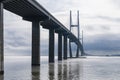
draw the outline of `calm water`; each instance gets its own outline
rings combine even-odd
[[[70,59],[66,61],[58,62],[56,58],[56,60],[55,64],[48,64],[48,59],[46,57],[42,57],[41,60],[41,66],[39,67],[31,67],[31,61],[30,57],[22,56],[24,57],[16,57],[13,56],[9,57],[5,57],[5,72],[4,76],[0,76],[0,80],[120,80],[120,58],[118,57],[89,57],[82,59]]]

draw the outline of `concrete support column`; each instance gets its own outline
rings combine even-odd
[[[77,44],[77,49],[76,56],[78,59],[79,55],[79,48]]]
[[[55,62],[54,61],[54,34],[55,30],[53,29],[49,29],[49,63]]]
[[[3,3],[0,2],[0,74],[3,74],[4,72],[4,35],[3,32],[4,34],[3,29]]]
[[[71,42],[69,38],[69,48],[70,58],[72,58],[72,51]]]
[[[62,60],[62,34],[58,33],[58,60]]]
[[[85,54],[83,48],[83,47],[82,45],[81,56],[84,56]]]
[[[33,21],[32,24],[32,65],[35,66],[40,65],[40,30],[39,21]]]
[[[66,61],[67,57],[67,37],[68,36],[64,35],[64,58]]]

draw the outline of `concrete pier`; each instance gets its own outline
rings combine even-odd
[[[62,34],[58,33],[58,59],[59,61],[62,60]]]
[[[69,39],[69,49],[70,53],[69,51],[70,55],[70,58],[72,58],[72,54],[71,43]]]
[[[84,56],[85,54],[83,48],[81,51],[81,56]]]
[[[54,36],[55,30],[53,29],[49,29],[49,63],[53,63],[54,61]]]
[[[33,66],[40,65],[40,28],[39,21],[32,21],[32,64]]]
[[[77,44],[77,49],[76,56],[78,59],[79,55],[79,48]]]
[[[4,35],[3,32],[4,34],[3,29],[3,3],[0,2],[0,74],[3,74],[4,72]]]
[[[67,37],[68,36],[64,35],[64,60],[68,59],[67,58]]]

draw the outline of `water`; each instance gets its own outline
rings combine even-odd
[[[12,56],[7,56],[9,57],[5,57],[5,64],[4,69],[5,67],[5,72],[4,76],[0,75],[0,80],[119,80],[120,78],[120,57],[89,57],[80,59],[69,59],[66,61],[58,62],[56,58],[55,63],[56,64],[48,64],[48,60],[47,57],[42,57],[41,59],[41,63],[40,67],[31,67],[31,58],[28,56],[18,56],[20,57]]]

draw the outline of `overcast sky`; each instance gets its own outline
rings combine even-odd
[[[76,19],[76,13],[78,9],[80,13],[80,30],[83,30],[84,32],[84,48],[87,50],[120,50],[120,27],[120,0],[36,0],[44,7],[54,16],[69,29],[69,14],[70,10],[72,10],[74,21],[73,23],[75,23]],[[8,55],[17,55],[15,54],[24,55],[31,54],[31,23],[26,21],[23,21],[22,18],[16,15],[5,10],[4,11],[4,23],[5,32],[4,30],[5,38],[5,54]],[[41,26],[41,35],[45,35],[46,36],[41,36],[41,53],[47,53],[48,47],[45,46],[48,46],[48,31],[44,29]]]

